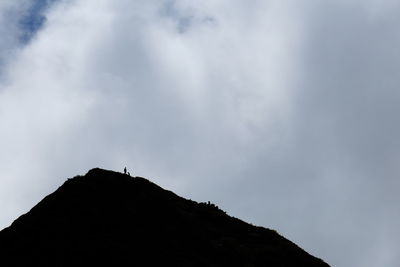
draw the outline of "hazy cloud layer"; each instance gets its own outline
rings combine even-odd
[[[21,42],[21,33],[27,30],[19,23],[33,5],[29,0],[21,0],[19,5],[7,1],[0,3],[0,34],[5,37],[0,42],[0,211],[0,227],[4,227],[71,176],[82,173],[97,166],[121,171],[125,164],[134,175],[144,176],[184,196],[201,201],[211,200],[235,216],[259,225],[275,229],[311,253],[324,259],[333,266],[399,266],[399,222],[398,203],[400,144],[399,102],[400,36],[400,5],[395,1],[274,1],[207,0],[203,1],[110,0],[48,1],[51,5],[38,9],[32,20],[44,15],[46,23],[38,24],[26,42]]]

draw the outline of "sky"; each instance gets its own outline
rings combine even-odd
[[[0,228],[4,228],[71,177],[85,174],[90,168],[99,167],[120,171],[126,166],[132,175],[142,176],[184,197],[199,201],[211,201],[230,214],[253,224],[274,229],[310,253],[337,267],[400,267],[400,212],[399,208],[400,170],[400,1],[393,0],[149,0],[1,0],[0,5]]]

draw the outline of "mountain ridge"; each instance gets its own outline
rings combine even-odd
[[[35,263],[45,266],[74,266],[110,264],[114,266],[154,266],[158,265],[195,266],[330,266],[321,260],[312,256],[290,241],[279,235],[276,231],[250,224],[229,215],[211,203],[201,203],[183,198],[170,191],[166,190],[142,177],[133,177],[117,172],[96,168],[89,171],[86,175],[70,178],[54,192],[48,195],[27,213],[21,216],[8,227],[0,232],[0,257],[6,260],[8,266],[18,266]]]

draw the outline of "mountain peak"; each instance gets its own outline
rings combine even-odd
[[[19,218],[9,227],[0,232],[0,255],[3,262],[7,262],[11,266],[35,265],[42,266],[72,266],[106,264],[117,266],[128,266],[132,265],[149,266],[169,265],[180,266],[329,266],[323,261],[312,256],[274,231],[260,227],[256,227],[230,216],[211,203],[198,203],[181,197],[164,189],[144,178],[131,176],[117,172],[96,168],[90,170],[87,174],[69,179],[53,193],[47,196],[27,213]]]

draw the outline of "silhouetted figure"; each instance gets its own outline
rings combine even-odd
[[[130,172],[127,172],[128,176],[130,176]]]
[[[125,166],[124,170],[124,174],[127,174],[127,170]]]

